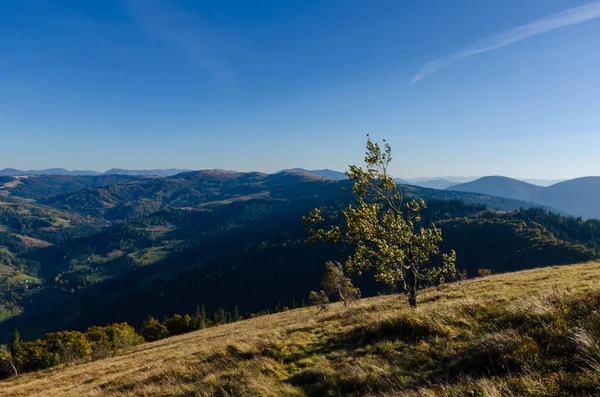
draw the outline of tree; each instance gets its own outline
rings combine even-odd
[[[231,314],[226,311],[221,307],[219,307],[213,316],[214,316],[214,324],[219,325],[226,324],[230,322],[231,318]]]
[[[166,319],[163,323],[166,327],[170,335],[176,335],[185,333],[191,330],[191,326],[192,320],[190,316],[186,314],[183,316],[176,314],[173,317]]]
[[[72,362],[78,359],[84,359],[88,357],[92,354],[92,346],[90,342],[83,333],[76,331],[61,331],[59,332],[49,333],[44,336],[43,340],[49,352],[57,354],[60,358],[60,362]]]
[[[346,306],[353,301],[360,298],[360,290],[353,286],[351,279],[345,275],[342,264],[335,262],[327,262],[325,268],[325,273],[322,282],[322,287],[323,289],[329,297],[336,297],[342,300],[345,306]]]
[[[87,339],[91,343],[92,355],[92,359],[94,360],[106,357],[111,354],[112,350],[112,346],[108,336],[106,332],[106,328],[98,326],[91,326],[86,330],[85,335]]]
[[[105,327],[106,329],[106,333],[111,343],[111,346],[114,351],[124,349],[138,345],[144,342],[144,338],[136,333],[134,328],[126,322],[120,323],[114,323]]]
[[[202,306],[198,308],[197,309],[193,319],[193,323],[192,327],[195,329],[203,329],[207,327],[207,316],[204,304],[202,304]]]
[[[410,307],[417,307],[417,291],[423,286],[442,283],[456,276],[455,251],[441,255],[439,247],[442,237],[441,230],[432,225],[428,228],[421,223],[420,210],[425,208],[425,202],[421,199],[404,202],[400,189],[388,171],[392,158],[390,145],[384,140],[383,148],[367,136],[365,163],[365,169],[352,164],[346,174],[353,184],[351,189],[357,200],[342,211],[343,220],[336,223],[338,219],[334,216],[327,219],[330,223],[321,227],[326,220],[323,210],[315,208],[304,218],[309,236],[309,241],[323,241],[346,244],[353,251],[344,263],[345,270],[352,274],[361,274],[363,270],[370,269],[374,270],[376,280],[393,287],[401,285],[408,294]]]
[[[159,340],[165,338],[169,336],[169,332],[166,326],[162,324],[156,319],[154,317],[150,316],[144,323],[141,329],[141,334],[145,340],[149,342]]]
[[[9,346],[9,351],[12,357],[14,363],[17,369],[17,370],[24,365],[24,355],[23,342],[20,335],[19,331],[15,329],[15,330],[12,336],[11,342]]]
[[[329,303],[329,299],[325,291],[321,290],[317,292],[315,291],[311,291],[309,295],[309,304],[315,306],[319,306],[320,308],[317,314],[321,312],[322,311],[326,311],[327,309],[327,304]]]
[[[234,308],[234,310],[232,316],[232,321],[234,322],[241,321],[243,318],[240,314],[238,309],[237,304]]]
[[[3,372],[7,372],[15,375],[13,376],[18,376],[19,370],[15,359],[7,345],[0,345],[0,368]]]

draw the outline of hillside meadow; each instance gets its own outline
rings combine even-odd
[[[324,313],[313,307],[298,309],[207,329],[141,345],[112,357],[92,362],[64,365],[0,382],[0,396],[235,396],[242,395],[333,396],[344,395],[403,396],[540,396],[597,395],[600,385],[600,316],[596,313],[600,302],[600,261],[574,265],[550,267],[473,279],[425,291],[419,296],[420,306],[414,311],[408,308],[405,295],[389,295],[360,300],[346,307],[339,303],[331,304]]]

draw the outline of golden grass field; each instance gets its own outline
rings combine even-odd
[[[425,291],[419,297],[420,306],[414,312],[408,307],[405,296],[390,295],[360,300],[346,307],[339,303],[330,305],[328,310],[317,315],[317,308],[303,308],[211,328],[141,345],[116,356],[92,362],[64,365],[35,373],[29,373],[0,382],[0,396],[207,396],[262,395],[266,396],[343,395],[456,395],[440,382],[436,384],[436,363],[427,358],[442,350],[456,354],[466,351],[462,340],[471,340],[469,347],[478,344],[475,320],[461,319],[465,307],[487,305],[502,305],[513,312],[527,309],[529,313],[545,313],[544,298],[552,294],[572,294],[597,290],[600,282],[600,262],[543,268],[468,280]],[[407,319],[407,332],[416,335],[414,339],[383,340],[377,339],[352,339],[353,332],[360,328],[363,336],[368,335],[370,324],[380,324],[395,319]],[[484,392],[474,395],[520,395],[503,387],[501,374],[491,374],[499,377],[491,379],[464,379],[460,381]],[[435,323],[436,336],[419,339],[414,329]],[[505,335],[507,330],[487,331],[486,335]],[[536,388],[535,375],[526,375],[533,377],[527,387]]]

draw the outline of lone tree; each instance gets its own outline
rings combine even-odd
[[[353,286],[351,279],[345,275],[342,264],[335,262],[327,262],[325,266],[325,272],[321,284],[322,290],[318,291],[310,291],[309,300],[312,305],[321,307],[319,312],[327,310],[327,304],[330,303],[330,298],[338,298],[343,301],[345,306],[360,298],[360,292],[359,288]]]
[[[346,305],[360,298],[360,290],[356,287],[354,287],[350,278],[345,275],[342,264],[335,262],[327,262],[325,268],[325,273],[322,282],[322,287],[329,297],[336,297],[343,301],[345,307]]]
[[[441,230],[432,225],[428,228],[421,223],[420,211],[427,206],[422,199],[403,202],[401,191],[388,171],[392,159],[390,146],[384,139],[382,147],[367,136],[365,169],[352,164],[346,174],[353,183],[352,190],[357,200],[342,211],[344,222],[336,222],[336,216],[326,218],[321,209],[316,208],[303,218],[308,227],[309,241],[322,241],[346,244],[353,251],[344,263],[345,270],[352,274],[361,274],[363,270],[370,269],[374,270],[376,280],[393,287],[401,285],[408,294],[408,300],[411,307],[417,307],[417,293],[420,287],[431,285],[438,285],[457,276],[455,265],[455,251],[442,255],[438,246],[442,238]]]
[[[15,376],[19,375],[18,363],[17,363],[8,346],[6,345],[0,345],[0,369],[4,372],[9,373]]]

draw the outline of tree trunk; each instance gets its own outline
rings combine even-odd
[[[415,270],[411,268],[410,272],[411,278],[410,276],[409,283],[408,291],[409,297],[409,304],[411,308],[415,309],[417,306],[417,299],[418,279],[417,274]]]
[[[338,287],[338,293],[344,304],[344,306],[347,306],[347,301],[343,294],[342,293],[341,287]]]
[[[12,357],[8,360],[13,370],[15,376],[16,378],[19,374],[18,375],[18,370],[14,362],[14,360]]]

